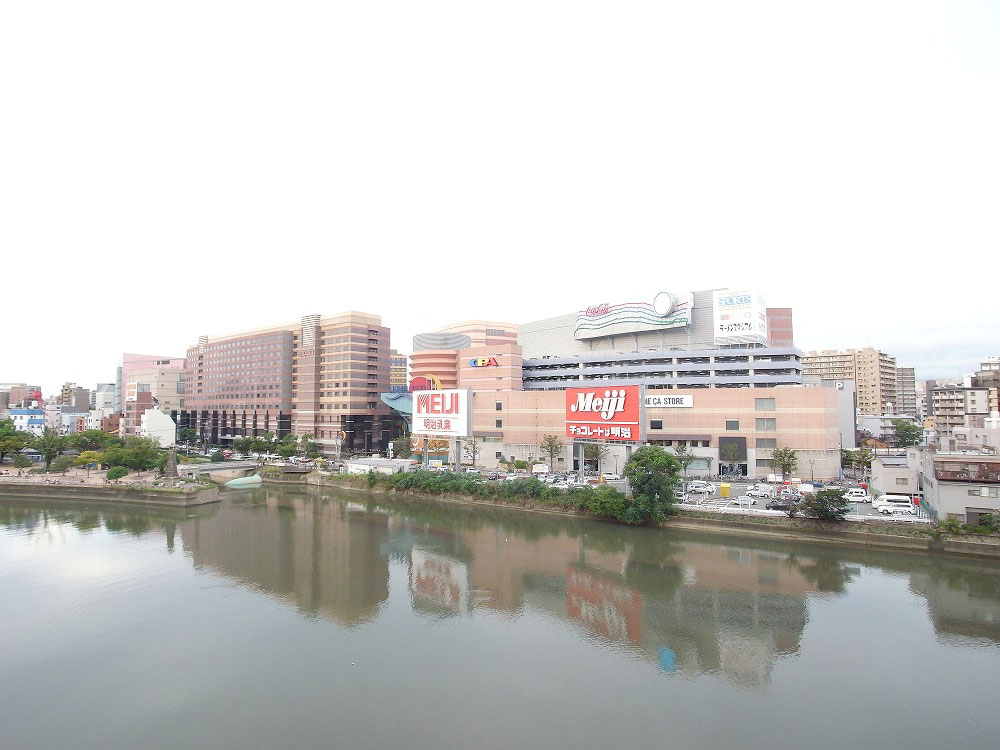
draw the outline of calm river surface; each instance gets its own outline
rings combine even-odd
[[[997,562],[642,529],[500,509],[474,509],[349,492],[264,491],[229,493],[221,505],[182,510],[0,500],[0,748],[525,748],[542,747],[623,748],[1000,748],[1000,567]]]

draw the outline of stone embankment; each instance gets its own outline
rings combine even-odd
[[[219,502],[220,496],[218,488],[201,486],[183,487],[159,487],[134,484],[110,484],[100,485],[68,484],[51,484],[36,482],[7,480],[0,484],[0,499],[45,499],[98,501],[178,507],[187,507]]]

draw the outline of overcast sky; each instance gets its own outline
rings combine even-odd
[[[520,2],[128,2],[5,3],[0,16],[0,236],[7,312],[0,352],[0,381],[38,382],[49,392],[65,379],[88,386],[111,379],[122,351],[181,355],[196,338],[353,308],[382,314],[397,348],[409,352],[412,334],[470,317],[526,322],[600,303],[651,299],[656,291],[755,286],[769,305],[794,307],[796,344],[804,349],[876,346],[917,367],[918,378],[961,374],[1000,350],[998,279],[1000,231],[1000,3],[994,2]]]

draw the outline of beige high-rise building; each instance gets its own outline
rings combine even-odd
[[[891,404],[893,413],[898,413],[897,402],[897,370],[895,358],[875,349],[868,347],[859,350],[849,349],[845,351],[827,350],[809,352],[802,358],[803,375],[817,375],[824,379],[852,379],[856,382],[858,408],[861,414],[882,415],[889,413]]]
[[[227,445],[239,437],[260,437],[270,432],[279,439],[290,433],[298,437],[310,434],[325,455],[384,452],[396,429],[388,407],[379,398],[389,387],[389,330],[377,315],[350,311],[330,316],[311,314],[289,324],[215,337],[201,336],[197,345],[188,350],[187,395],[178,427],[196,429],[206,442]]]
[[[894,413],[920,418],[920,413],[918,403],[915,376],[915,368],[909,367],[897,367],[896,387],[897,391]]]

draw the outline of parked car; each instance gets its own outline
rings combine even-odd
[[[860,503],[871,502],[871,499],[865,490],[859,487],[849,487],[842,496],[842,498],[850,502]]]
[[[884,515],[899,514],[907,514],[916,515],[916,508],[911,498],[906,495],[899,495],[885,494],[880,496],[872,502],[872,507],[880,513]]]
[[[772,498],[774,495],[773,488],[766,485],[757,485],[747,490],[746,495],[747,497],[756,498]]]
[[[777,498],[782,499],[788,499],[796,502],[802,499],[803,495],[799,490],[789,486],[783,486],[777,494]]]
[[[468,474],[481,474],[481,470],[476,468],[467,468],[463,471]]]
[[[708,482],[697,480],[687,483],[686,493],[690,494],[706,494],[711,495],[715,493],[716,489],[714,485]]]
[[[797,504],[796,500],[788,497],[780,497],[767,503],[765,507],[768,510],[777,510],[787,512],[792,507]]]
[[[619,481],[622,479],[619,475],[612,472],[604,472],[601,474],[601,478],[606,481]]]

